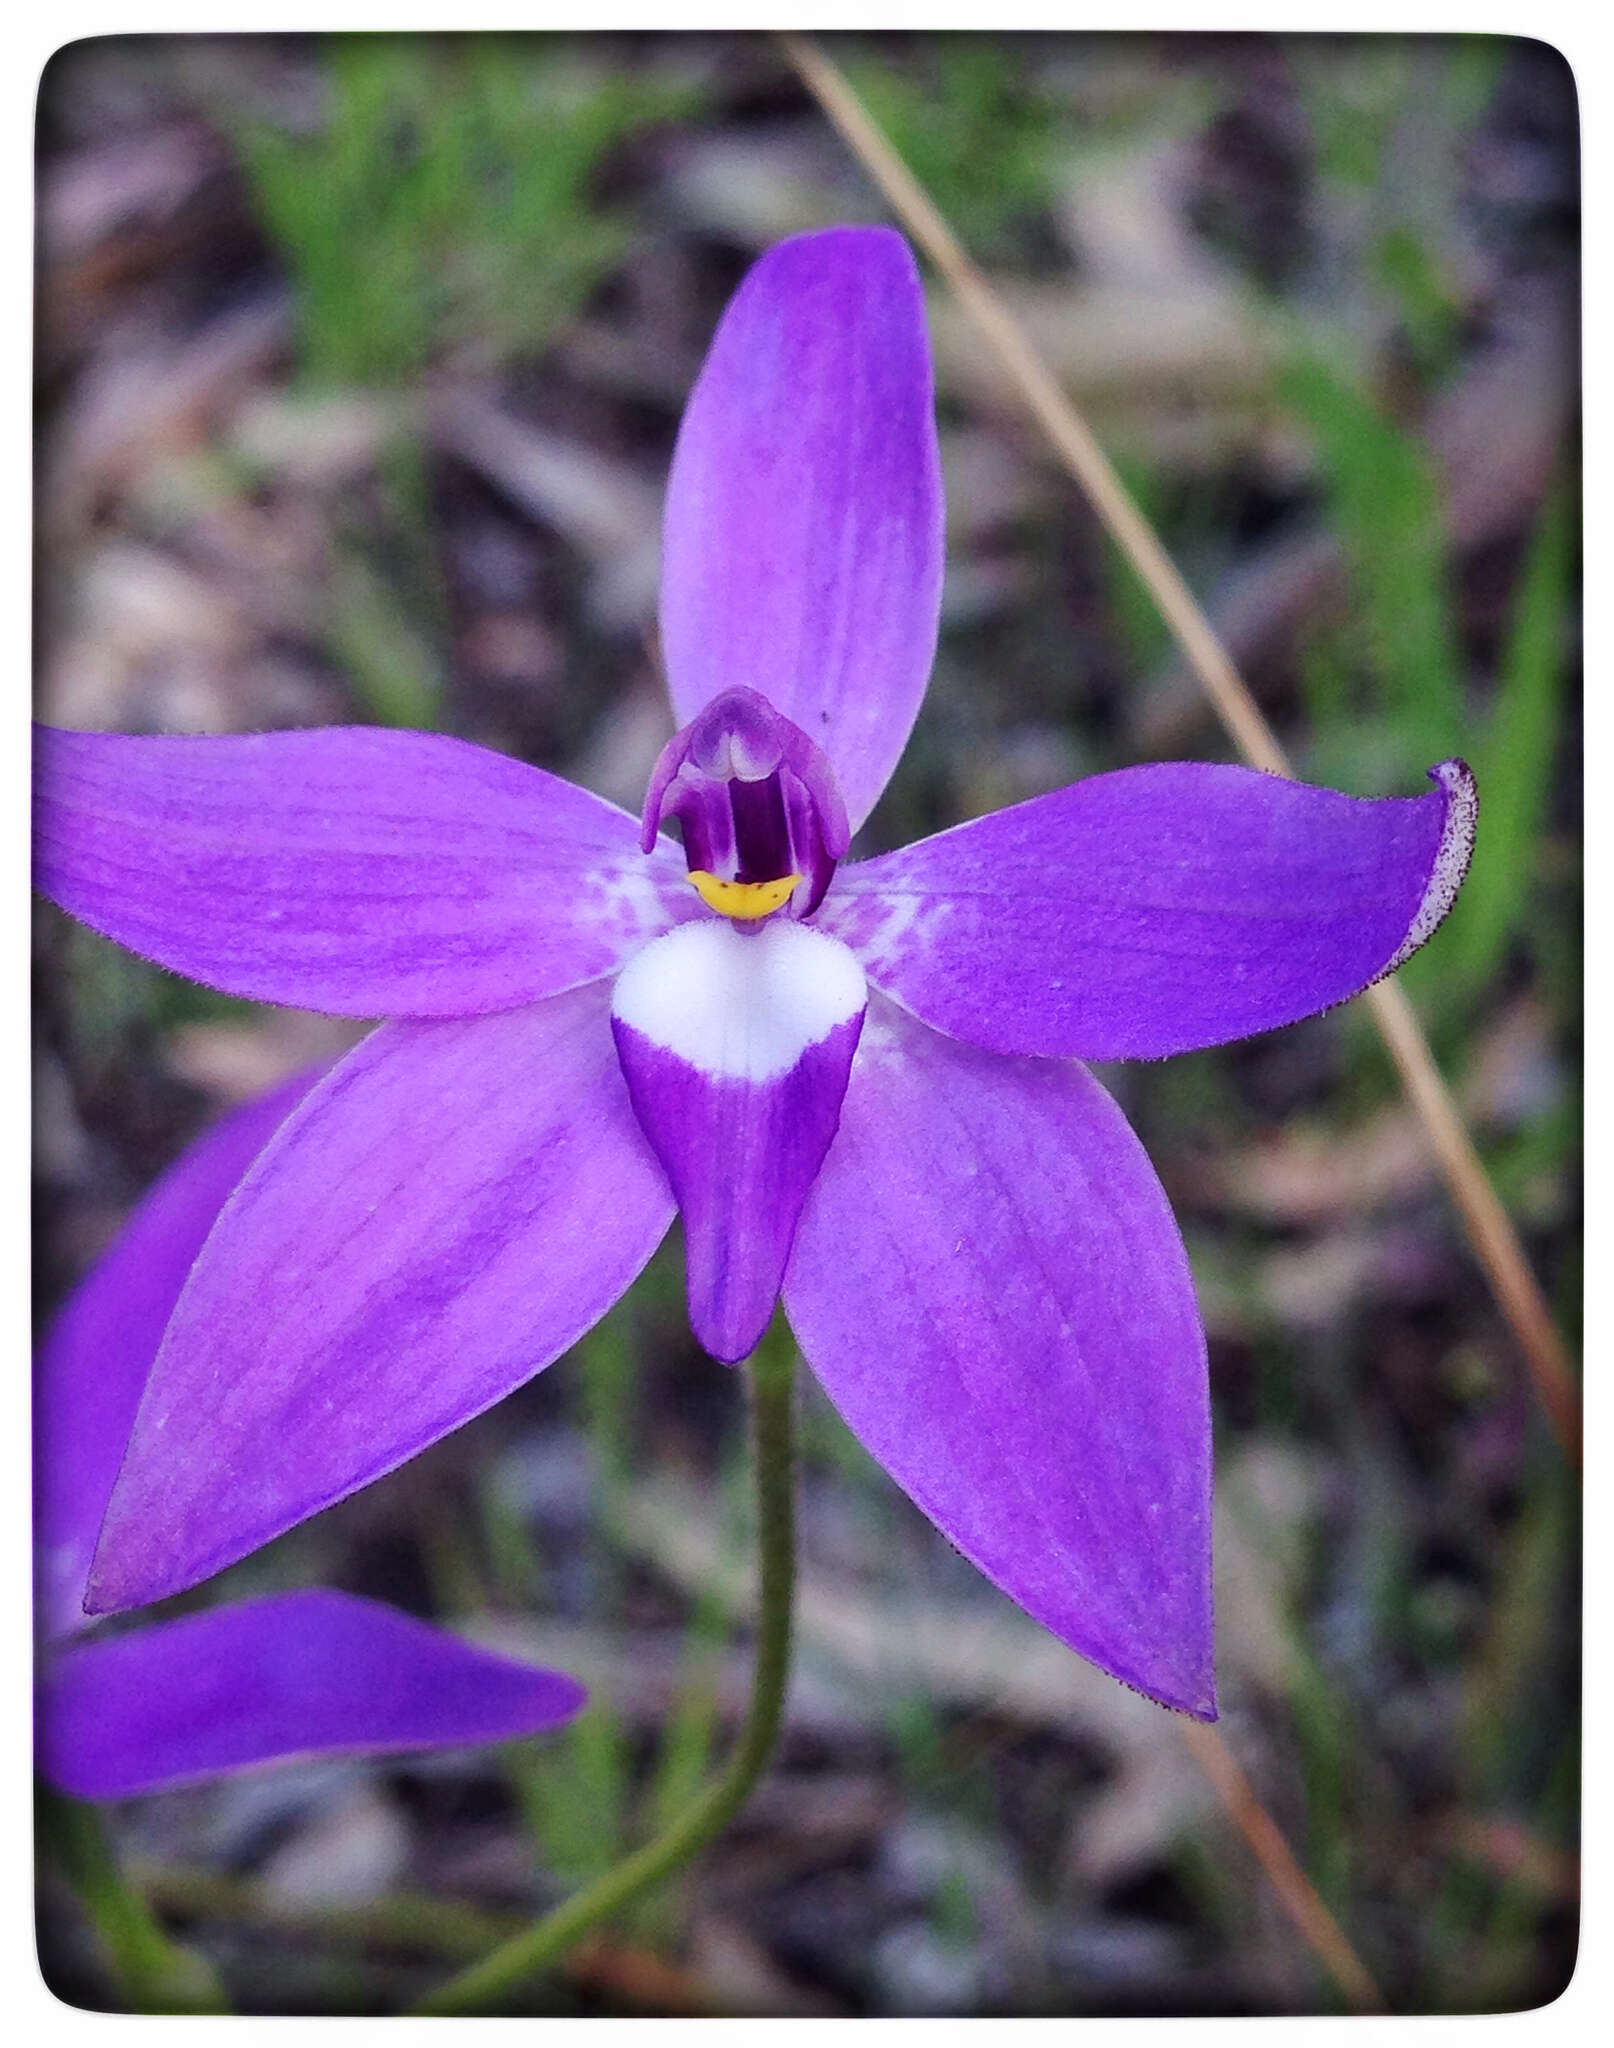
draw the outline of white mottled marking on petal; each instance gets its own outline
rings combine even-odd
[[[709,1077],[764,1082],[792,1069],[806,1050],[860,1013],[868,999],[863,971],[847,946],[801,923],[775,919],[753,933],[739,932],[725,919],[688,922],[652,942],[625,966],[615,985],[611,1012],[620,1022]]]
[[[1446,792],[1447,807],[1442,836],[1423,898],[1404,939],[1383,972],[1394,972],[1431,936],[1449,912],[1469,866],[1473,848],[1478,808],[1477,790],[1471,770],[1458,758],[1439,763],[1430,773]]]

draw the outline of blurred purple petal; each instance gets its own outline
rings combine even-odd
[[[1137,767],[1095,777],[840,871],[818,923],[857,950],[871,982],[935,1028],[989,1050],[1102,1059],[1151,1058],[1217,1044],[1292,1022],[1344,1001],[1399,964],[1435,929],[1452,904],[1472,847],[1476,802],[1471,774],[1456,760],[1430,771],[1440,789],[1421,798],[1362,800],[1234,766],[1182,763]]]
[[[192,1144],[143,1197],[106,1253],[69,1298],[37,1350],[33,1374],[34,1516],[37,1625],[47,1637],[86,1625],[81,1603],[91,1555],[146,1380],[177,1297],[222,1204],[278,1127],[319,1079],[322,1071],[311,1069],[224,1117]]]
[[[457,1016],[517,1006],[611,973],[632,951],[694,908],[674,847],[639,855],[637,821],[571,784],[509,758],[442,735],[364,728],[180,738],[70,732],[36,727],[35,878],[37,888],[77,918],[167,968],[235,995],[351,1016]]]
[[[92,1569],[90,1611],[107,1612],[160,1598],[216,1571],[322,1507],[389,1471],[498,1400],[565,1351],[616,1301],[649,1258],[674,1213],[671,1194],[633,1114],[607,1025],[608,988],[591,986],[530,1008],[462,1022],[385,1024],[341,1063],[282,1128],[225,1207],[180,1299],[147,1386]]]
[[[943,1532],[995,1584],[1081,1654],[1131,1685],[1204,1719],[1214,1715],[1210,1573],[1210,1436],[1205,1351],[1186,1255],[1161,1187],[1118,1109],[1090,1075],[1073,1063],[1001,1059],[937,1035],[874,996],[835,1142],[804,1208],[785,1284],[786,1308],[805,1357],[853,1432]]]
[[[514,1662],[371,1601],[331,1591],[309,1590],[235,1604],[59,1652],[45,1665],[36,1697],[36,1756],[41,1773],[63,1792],[85,1799],[120,1798],[277,1761],[317,1754],[400,1751],[507,1740],[568,1721],[585,1702],[584,1687],[564,1674]]]
[[[666,1170],[684,1221],[689,1317],[696,1337],[712,1356],[734,1363],[752,1351],[771,1317],[803,1201],[834,1134],[867,999],[864,978],[852,954],[810,927],[778,919],[747,933],[717,920],[687,924],[640,953],[619,978],[613,1000],[613,1030],[635,1112]]]
[[[897,762],[924,693],[936,640],[943,557],[943,503],[922,290],[908,245],[884,228],[840,228],[785,241],[758,260],[725,312],[684,415],[669,481],[663,544],[662,641],[674,710],[682,726],[717,694],[737,685],[755,689],[821,747],[831,760],[854,831],[871,809]]]

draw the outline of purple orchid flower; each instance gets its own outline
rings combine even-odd
[[[653,771],[642,825],[553,776],[446,738],[361,729],[198,740],[43,733],[36,834],[39,886],[75,916],[172,969],[241,996],[387,1018],[291,1115],[226,1204],[170,1320],[106,1520],[86,1604],[105,1610],[184,1586],[424,1448],[560,1355],[619,1297],[682,1210],[692,1329],[717,1358],[744,1357],[782,1296],[802,1352],[854,1434],[987,1577],[1081,1654],[1169,1705],[1213,1717],[1209,1415],[1204,1341],[1181,1237],[1143,1150],[1080,1059],[1150,1058],[1266,1030],[1341,1002],[1401,963],[1446,915],[1466,864],[1476,803],[1467,769],[1448,761],[1424,797],[1366,801],[1230,766],[1171,764],[1108,773],[857,865],[838,866],[900,757],[932,665],[943,568],[943,504],[921,286],[905,243],[886,229],[839,229],[783,242],[757,262],[724,316],[681,426],[666,505],[661,630],[678,731]]]
[[[500,1657],[368,1599],[317,1588],[233,1603],[101,1641],[71,1641],[86,1626],[81,1599],[95,1540],[149,1368],[188,1273],[224,1201],[265,1143],[318,1077],[308,1074],[223,1119],[182,1157],[137,1206],[120,1236],[72,1296],[38,1350],[34,1376],[36,1614],[42,1642],[36,1692],[36,1757],[41,1774],[60,1790],[85,1799],[121,1798],[298,1756],[399,1751],[506,1740],[561,1725],[580,1711],[585,1690],[569,1676]]]

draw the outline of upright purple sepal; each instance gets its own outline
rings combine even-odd
[[[319,1070],[305,1072],[224,1117],[193,1144],[143,1197],[106,1253],[65,1304],[36,1351],[33,1379],[33,1459],[36,1623],[47,1638],[85,1626],[82,1598],[96,1539],[151,1364],[181,1288],[226,1198],[274,1133],[319,1078]]]
[[[1418,798],[1360,799],[1235,766],[1174,762],[1096,776],[839,872],[817,922],[857,951],[871,982],[935,1028],[991,1051],[1104,1059],[1151,1058],[1212,1045],[1284,1025],[1344,1001],[1403,962],[1448,912],[1469,860],[1477,805],[1472,776],[1460,760],[1430,770],[1437,791]]]
[[[390,1752],[508,1740],[567,1722],[585,1703],[584,1687],[568,1676],[496,1655],[374,1602],[331,1591],[308,1590],[225,1606],[57,1652],[45,1662],[36,1690],[35,1758],[43,1776],[65,1794],[86,1799],[123,1798],[286,1759],[327,1754]]]
[[[922,698],[934,654],[942,577],[943,501],[922,290],[908,246],[887,228],[839,228],[786,240],[753,266],[722,318],[681,424],[668,490],[663,540],[662,640],[674,710],[683,725],[720,692],[739,686],[757,691],[823,749],[833,765],[854,831],[867,815],[896,765]]]
[[[349,1055],[286,1121],[224,1208],[179,1299],[145,1391],[93,1564],[87,1609],[100,1613],[145,1603],[195,1583],[326,1505],[387,1472],[507,1394],[577,1341],[628,1287],[667,1230],[673,1198],[632,1112],[607,1025],[608,990],[591,986],[526,1009],[461,1022],[385,1024]]]
[[[852,1431],[952,1542],[1002,1590],[1077,1651],[1127,1683],[1199,1718],[1215,1717],[1210,1566],[1211,1447],[1205,1348],[1186,1257],[1166,1199],[1139,1144],[1105,1091],[1075,1063],[994,1057],[934,1033],[874,995],[836,1139],[803,1210],[785,1283],[785,1306],[805,1357]]]
[[[452,1017],[514,1007],[610,974],[640,946],[690,912],[689,892],[671,845],[640,855],[634,822],[613,806],[546,772],[443,735],[358,727],[217,737],[146,737],[38,729],[35,735],[35,886],[78,919],[171,970],[234,995],[350,1016]]]

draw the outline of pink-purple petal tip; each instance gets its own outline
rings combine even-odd
[[[836,1140],[802,1213],[783,1294],[803,1354],[852,1431],[947,1537],[1002,1590],[1085,1658],[1163,1703],[1206,1720],[1215,1716],[1210,1568],[1210,1425],[1204,1341],[1185,1253],[1166,1199],[1137,1141],[1104,1090],[1075,1063],[999,1059],[940,1036],[874,996]]]
[[[581,1710],[587,1695],[575,1678],[495,1654],[372,1601],[331,1591],[309,1590],[229,1605],[56,1652],[44,1662],[36,1690],[36,1757],[41,1774],[61,1791],[83,1799],[120,1799],[295,1758],[330,1754],[391,1753],[510,1740],[562,1724]]]
[[[1443,824],[1422,897],[1402,942],[1382,972],[1394,972],[1434,934],[1451,910],[1471,864],[1479,809],[1478,791],[1472,772],[1464,760],[1454,756],[1426,771],[1446,797]]]
[[[1450,910],[1472,846],[1477,800],[1468,768],[1454,760],[1431,771],[1438,788],[1421,798],[1361,799],[1233,765],[1162,763],[1102,774],[839,872],[818,921],[860,955],[871,982],[935,1028],[991,1051],[1093,1059],[1152,1058],[1227,1042],[1290,1023],[1344,1002],[1403,962]]]

